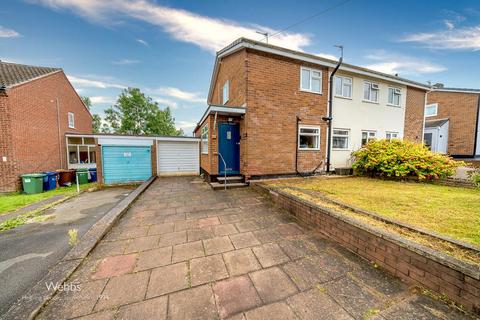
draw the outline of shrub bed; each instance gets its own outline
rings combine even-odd
[[[357,174],[364,175],[385,177],[403,179],[414,177],[420,180],[430,180],[446,178],[454,174],[457,168],[466,165],[463,161],[456,161],[445,155],[432,152],[422,144],[410,141],[393,139],[395,140],[373,140],[360,149],[352,153],[353,157],[355,161],[353,167]]]

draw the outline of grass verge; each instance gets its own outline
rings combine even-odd
[[[69,187],[61,187],[57,189],[36,194],[26,194],[19,192],[4,194],[0,195],[0,215],[16,210],[36,202],[44,200],[50,198],[54,196],[61,195],[70,196],[76,194],[76,185],[73,185]],[[87,184],[80,185],[80,189],[83,190],[91,188],[96,186],[96,183],[89,183]]]

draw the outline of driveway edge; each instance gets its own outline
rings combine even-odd
[[[43,306],[55,295],[60,285],[64,283],[83,261],[91,251],[103,237],[122,216],[136,199],[149,187],[156,177],[152,177],[144,182],[108,212],[88,230],[80,240],[77,245],[70,250],[63,259],[49,270],[48,274],[35,285],[14,304],[10,308],[5,314],[1,316],[1,319],[34,319]],[[53,289],[48,290],[45,283],[51,283],[56,284]]]

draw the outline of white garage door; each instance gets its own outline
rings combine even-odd
[[[199,173],[199,143],[196,141],[158,141],[157,150],[158,158],[157,167],[158,175],[189,175],[187,174],[195,175]]]

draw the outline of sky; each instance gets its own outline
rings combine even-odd
[[[118,0],[5,0],[0,7],[0,60],[18,63],[62,68],[80,95],[90,97],[93,103],[92,113],[103,115],[103,110],[114,104],[119,93],[126,87],[138,87],[163,107],[170,106],[177,124],[188,136],[207,107],[206,102],[216,52],[240,37],[264,41],[264,37],[256,31],[270,33],[269,43],[335,59],[340,55],[336,44],[344,45],[344,62],[370,68],[421,82],[442,83],[450,87],[480,88],[480,4],[477,0],[397,1],[338,0],[296,1],[221,0],[203,1]]]

